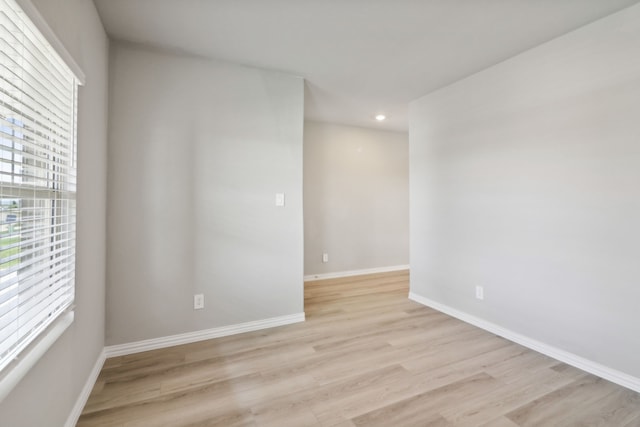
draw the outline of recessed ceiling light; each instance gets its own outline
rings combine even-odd
[[[387,117],[383,114],[379,114],[375,116],[375,119],[378,121],[384,121],[386,118]]]

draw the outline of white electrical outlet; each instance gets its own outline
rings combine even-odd
[[[195,294],[194,297],[194,310],[203,309],[204,307],[204,295],[202,294]]]
[[[323,263],[327,263],[329,260],[328,253],[323,253],[322,257],[322,261]]]
[[[285,205],[285,194],[283,193],[276,193],[275,200],[275,206],[280,207],[284,207]]]
[[[484,294],[483,287],[481,286],[476,286],[475,290],[475,294],[477,299],[482,300],[484,299]]]

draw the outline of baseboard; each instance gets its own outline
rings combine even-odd
[[[600,364],[577,355],[557,348],[523,335],[482,319],[421,296],[411,292],[409,295],[409,299],[461,320],[538,352],[575,367],[634,391],[640,392],[640,379]]]
[[[93,388],[103,366],[106,359],[105,349],[103,349],[100,353],[87,379],[65,424],[64,427],[75,427]]]
[[[305,321],[305,312],[296,314],[281,316],[255,321],[209,329],[146,340],[123,344],[109,346],[105,347],[106,358],[131,354],[200,341],[269,328]]]
[[[356,270],[339,272],[332,273],[316,274],[308,275],[304,276],[304,282],[311,281],[330,279],[372,274],[389,272],[405,270],[408,270],[410,266],[408,265],[399,265],[395,266],[392,266],[376,268]]]

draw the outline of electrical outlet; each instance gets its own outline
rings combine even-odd
[[[484,299],[484,294],[483,287],[481,286],[476,286],[475,290],[475,294],[477,299],[482,300]]]
[[[329,260],[328,253],[323,253],[322,257],[322,261],[323,263],[327,263]]]
[[[194,310],[203,309],[204,307],[204,295],[202,294],[195,294],[194,297]]]

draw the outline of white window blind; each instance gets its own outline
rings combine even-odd
[[[13,0],[0,0],[0,371],[10,363],[57,318],[71,306],[74,300],[75,266],[76,169],[76,106],[78,81],[72,72]]]

